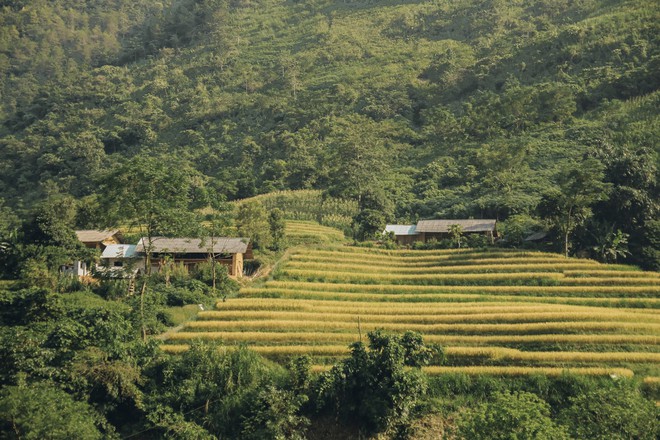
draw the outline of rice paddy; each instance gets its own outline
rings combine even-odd
[[[316,371],[321,371],[349,353],[348,344],[366,338],[366,332],[377,329],[398,333],[410,330],[422,333],[426,343],[444,346],[445,363],[424,369],[430,374],[483,374],[505,376],[536,374],[549,375],[572,374],[659,377],[660,371],[660,274],[640,271],[631,266],[602,264],[591,260],[567,258],[557,254],[499,249],[484,250],[462,249],[422,251],[377,249],[326,244],[343,242],[343,233],[305,220],[288,223],[287,233],[298,237],[315,236],[315,243],[327,243],[316,249],[300,247],[293,249],[269,279],[242,289],[237,297],[218,303],[215,310],[200,312],[196,320],[186,323],[180,331],[171,335],[163,349],[170,353],[181,353],[194,339],[216,341],[230,347],[245,344],[263,355],[278,360],[305,354],[313,357]]]

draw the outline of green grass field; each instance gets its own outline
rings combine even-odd
[[[280,361],[303,353],[312,356],[319,371],[348,353],[348,343],[365,339],[368,331],[382,329],[391,332],[417,331],[423,334],[426,342],[445,347],[446,362],[426,369],[431,374],[454,373],[499,375],[504,376],[533,374],[556,375],[566,371],[578,374],[660,377],[660,274],[640,271],[631,266],[602,264],[591,260],[567,258],[557,254],[499,249],[487,250],[468,249],[423,251],[376,249],[346,246],[340,231],[307,221],[296,221],[287,223],[287,234],[313,244],[293,249],[268,280],[243,288],[237,297],[217,304],[216,310],[198,313],[196,320],[186,323],[180,332],[171,335],[163,349],[171,353],[181,352],[195,339],[218,341],[227,345],[247,344],[263,355]]]

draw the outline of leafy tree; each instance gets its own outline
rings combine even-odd
[[[281,250],[285,247],[285,228],[284,213],[280,208],[276,208],[271,210],[268,216],[268,220],[270,233],[272,241],[271,249],[276,251]]]
[[[282,390],[270,385],[258,393],[250,409],[250,413],[243,422],[242,438],[249,440],[259,440],[263,439],[276,440],[305,440],[304,429],[310,422],[307,418],[299,415],[301,405],[307,401],[307,395],[296,395],[293,391]]]
[[[151,268],[151,257],[155,236],[164,235],[195,233],[197,222],[190,208],[194,200],[196,184],[194,170],[172,159],[140,155],[117,167],[109,173],[101,178],[101,190],[107,223],[118,224],[124,222],[139,230],[143,240],[144,249],[147,256],[146,270],[149,275]]]
[[[541,209],[553,223],[562,236],[564,252],[568,257],[570,245],[570,236],[577,227],[582,224],[592,215],[591,206],[597,202],[606,198],[610,185],[604,182],[604,166],[594,158],[588,158],[581,162],[567,167],[560,172],[557,183],[557,187],[544,198]]]
[[[418,367],[428,364],[436,351],[423,345],[420,335],[409,332],[401,336],[386,335],[379,331],[369,332],[369,350],[361,341],[351,344],[351,357],[335,366],[321,377],[316,393],[318,403],[344,419],[357,424],[363,432],[370,433],[387,431],[405,438],[415,405],[425,393],[427,388],[425,378]]]
[[[614,230],[614,225],[597,224],[591,232],[596,244],[592,246],[592,250],[596,255],[598,260],[607,263],[615,263],[620,258],[624,258],[631,254],[628,249],[628,240],[631,234],[623,233],[620,229]]]
[[[366,193],[374,189],[382,186],[385,175],[390,170],[386,160],[385,144],[381,138],[377,136],[378,127],[374,121],[366,117],[358,115],[351,116],[333,121],[332,132],[327,140],[331,156],[330,184],[328,190],[331,195],[343,198],[352,198],[357,200],[360,205]]]
[[[241,204],[236,214],[236,226],[240,235],[251,239],[255,248],[266,248],[270,246],[272,241],[272,237],[270,231],[269,219],[266,211],[263,205],[259,202],[253,201]]]
[[[568,423],[571,435],[578,440],[622,440],[626,439],[647,440],[657,439],[660,432],[660,424],[658,420],[658,410],[654,403],[643,398],[637,390],[625,384],[608,387],[603,387],[591,390],[572,399],[572,406],[563,412],[563,417]]]
[[[555,424],[550,417],[550,406],[543,400],[531,393],[525,392],[504,393],[496,391],[490,401],[481,404],[461,417],[457,423],[457,438],[468,440],[569,440],[569,437],[565,427]]]
[[[461,248],[461,240],[463,236],[463,232],[462,227],[458,224],[451,224],[453,225],[449,225],[449,234],[452,239],[454,242],[457,248]]]
[[[190,208],[193,204],[196,185],[195,172],[184,164],[172,159],[142,155],[135,157],[112,170],[101,179],[102,206],[106,208],[106,222],[112,224],[126,222],[140,231],[146,257],[146,274],[151,275],[151,261],[155,238],[159,235],[184,234],[196,235],[198,222]],[[145,279],[140,290],[140,315],[144,321],[144,298],[148,283]],[[143,339],[146,338],[146,328],[143,324],[142,329]]]
[[[371,209],[365,209],[361,211],[354,217],[353,221],[356,231],[356,238],[363,240],[373,238],[376,234],[380,234],[384,229],[386,224],[386,219],[385,215],[382,211]]]
[[[74,400],[72,396],[48,382],[39,382],[29,385],[23,382],[16,386],[6,387],[0,395],[0,425],[9,438],[24,439],[40,439],[67,440],[73,438],[84,440],[91,440],[104,438],[99,428],[102,418],[86,403]]]

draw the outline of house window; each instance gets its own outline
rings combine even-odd
[[[123,262],[121,261],[115,261],[113,265],[115,266],[113,267],[121,267],[123,266]]]

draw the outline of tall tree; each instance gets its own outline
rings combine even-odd
[[[541,208],[544,213],[554,224],[558,231],[562,234],[563,240],[564,253],[568,257],[570,245],[570,236],[577,226],[581,225],[592,215],[591,206],[597,202],[606,199],[611,185],[604,182],[604,167],[599,161],[593,158],[587,158],[581,162],[570,165],[559,173],[556,187],[545,196],[541,204]]]
[[[155,238],[160,235],[187,234],[194,235],[199,225],[192,209],[197,182],[194,171],[186,164],[171,158],[161,158],[144,155],[135,157],[106,174],[101,182],[102,204],[105,210],[107,224],[118,225],[128,225],[140,232],[146,256],[145,269],[147,275],[151,275],[151,263]],[[147,283],[145,278],[142,286],[140,304],[141,310],[143,338],[147,336],[144,324],[144,299]]]

